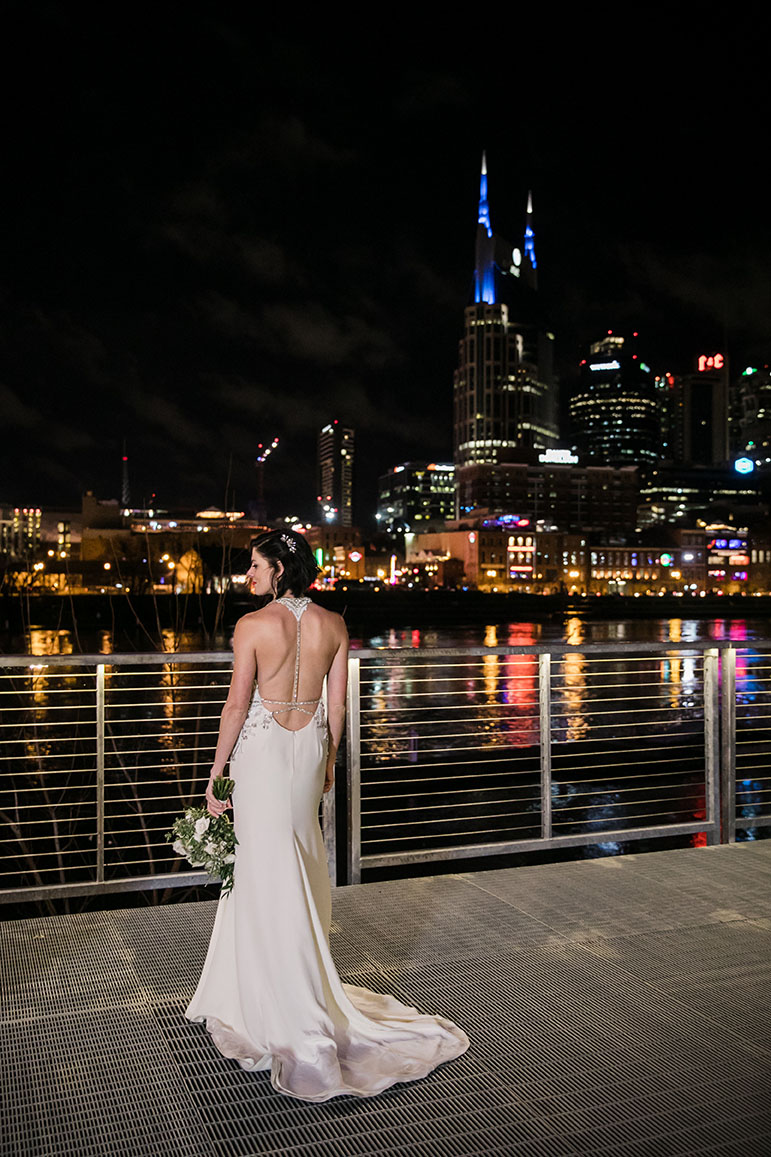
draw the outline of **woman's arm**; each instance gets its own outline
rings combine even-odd
[[[250,624],[243,617],[236,625],[233,642],[234,656],[233,671],[228,696],[222,711],[217,746],[206,792],[206,801],[211,815],[218,816],[230,805],[230,801],[220,801],[215,799],[212,793],[212,780],[218,776],[222,775],[247,715],[252,695],[256,668],[255,652]]]
[[[341,621],[341,639],[327,677],[327,708],[329,741],[324,788],[325,793],[332,788],[334,781],[334,770],[337,752],[342,736],[345,719],[346,703],[348,648],[349,640],[345,623]]]

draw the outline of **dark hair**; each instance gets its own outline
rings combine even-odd
[[[277,597],[282,597],[288,589],[298,596],[304,593],[315,579],[320,569],[304,536],[287,530],[274,530],[262,534],[250,541],[250,550],[255,549],[271,564],[274,570],[279,561],[283,566],[283,573],[277,577],[275,588]]]

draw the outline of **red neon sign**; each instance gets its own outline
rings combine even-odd
[[[704,372],[710,370],[724,368],[724,356],[719,353],[712,355],[700,355],[698,359],[698,368],[699,372]]]

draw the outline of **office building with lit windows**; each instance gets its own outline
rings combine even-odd
[[[580,367],[580,383],[570,402],[570,414],[574,446],[585,462],[615,466],[636,466],[646,472],[662,458],[662,413],[665,403],[665,382],[656,377],[638,349],[637,333],[628,338],[608,332],[607,336],[591,345],[588,356],[582,360]]]
[[[318,481],[317,498],[320,523],[338,524],[348,527],[353,525],[353,478],[354,456],[354,430],[341,424],[337,419],[321,428],[318,439]]]
[[[762,473],[771,473],[771,371],[768,366],[760,367],[746,367],[739,378],[736,389],[738,404],[736,446],[740,453]]]
[[[640,492],[640,474],[634,466],[614,467],[579,463],[578,455],[562,450],[520,451],[520,461],[492,466],[477,464],[456,472],[458,517],[462,521],[471,520],[472,524],[487,517],[516,517],[528,519],[530,525],[565,531],[588,531],[623,533],[634,527]]]
[[[669,405],[669,424],[670,430],[668,452],[662,456],[687,466],[723,467],[729,462],[729,392],[728,365],[722,354],[699,355],[693,372],[682,375],[667,375],[668,388],[666,394]]]
[[[33,506],[26,507],[9,506],[0,508],[0,555],[15,559],[32,558],[39,549],[41,544],[41,508]]]
[[[556,386],[553,367],[553,337],[537,294],[537,265],[533,221],[532,197],[528,199],[523,247],[513,247],[492,231],[488,202],[486,161],[483,156],[472,299],[464,312],[464,330],[459,346],[458,367],[454,376],[454,458],[458,479],[467,467],[483,468],[476,478],[484,478],[487,469],[501,463],[517,461],[522,449],[545,449],[558,445]]]
[[[417,530],[430,523],[441,522],[454,517],[455,503],[455,469],[452,464],[409,462],[394,466],[379,478],[377,520],[379,528],[391,533]]]
[[[720,522],[730,525],[744,524],[753,527],[767,525],[769,514],[769,502],[754,472],[746,474],[740,469],[745,459],[739,459],[735,465],[721,468],[665,464],[657,466],[644,480],[640,490],[640,503],[637,514],[637,527],[644,528],[664,524],[672,526]]]

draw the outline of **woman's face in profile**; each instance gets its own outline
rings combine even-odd
[[[269,562],[255,547],[252,551],[252,562],[246,576],[250,583],[252,593],[257,596],[262,596],[273,592],[273,576],[275,572]]]

